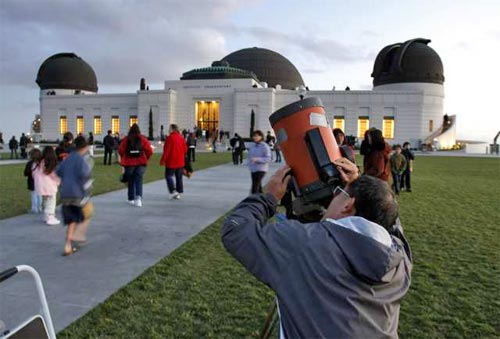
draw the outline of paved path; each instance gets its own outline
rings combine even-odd
[[[96,214],[91,223],[88,234],[89,244],[75,255],[65,258],[61,256],[66,229],[60,226],[47,227],[40,221],[41,215],[24,215],[0,221],[0,271],[19,264],[27,264],[36,268],[42,277],[56,331],[64,328],[139,275],[225,213],[247,194],[250,186],[249,172],[245,166],[234,166],[228,164],[196,172],[192,179],[186,182],[185,194],[180,201],[169,201],[164,180],[144,185],[144,205],[141,209],[131,206],[126,202],[126,192],[122,190],[101,195],[93,198]],[[32,281],[25,272],[0,284],[0,319],[11,328],[38,310],[38,303]],[[272,171],[278,167],[273,163]]]

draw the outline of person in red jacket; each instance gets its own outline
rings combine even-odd
[[[185,156],[187,152],[187,145],[183,137],[179,132],[179,127],[173,123],[170,127],[170,134],[165,140],[163,154],[160,161],[160,165],[165,166],[165,177],[170,194],[172,199],[180,199],[180,196],[183,192],[183,169],[185,165]],[[173,179],[175,175],[175,186]]]
[[[120,144],[118,152],[121,158],[121,164],[124,169],[124,179],[128,184],[128,199],[129,203],[142,208],[143,188],[143,178],[149,158],[152,156],[153,152],[152,146],[145,136],[142,135],[137,124],[133,124],[130,129],[127,137],[123,138]]]
[[[366,151],[363,163],[364,165],[364,174],[376,177],[384,181],[388,182],[391,173],[390,166],[390,157],[391,149],[390,145],[386,143],[380,130],[374,128],[369,130],[368,136],[368,150]]]

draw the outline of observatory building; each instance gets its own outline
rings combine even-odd
[[[447,122],[443,124],[444,77],[442,60],[429,45],[430,39],[414,39],[401,43],[397,43],[384,47],[377,56],[373,68],[373,90],[308,90],[299,71],[287,58],[272,50],[257,47],[238,50],[228,55],[206,67],[189,70],[182,74],[179,80],[166,80],[163,89],[149,89],[143,79],[139,89],[133,93],[114,94],[98,93],[97,77],[91,66],[74,53],[63,53],[50,56],[40,67],[36,81],[40,88],[41,133],[44,140],[59,140],[65,132],[82,133],[94,132],[96,140],[102,139],[108,130],[123,134],[127,132],[132,123],[138,123],[145,135],[152,126],[153,137],[158,137],[162,126],[167,130],[169,124],[176,123],[183,129],[222,130],[248,137],[251,127],[265,131],[271,130],[268,118],[274,111],[302,97],[319,97],[323,103],[331,126],[341,128],[346,134],[362,138],[368,127],[380,128],[389,143],[411,142],[414,148],[423,143],[435,143],[440,148],[450,148],[455,142],[455,116],[446,116]]]

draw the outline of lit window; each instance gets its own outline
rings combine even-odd
[[[433,127],[434,123],[433,125],[433,120],[429,120],[429,132],[433,132],[434,128]]]
[[[120,120],[118,116],[112,116],[111,123],[111,129],[113,134],[121,133],[120,132]]]
[[[83,116],[77,116],[76,121],[76,130],[77,134],[83,134],[85,129],[84,123],[84,119]]]
[[[369,128],[369,117],[365,116],[366,117],[359,117],[358,120],[358,136],[359,138],[363,138],[365,133]]]
[[[131,116],[129,118],[129,127],[132,127],[133,124],[138,124],[138,117],[135,115]]]
[[[345,125],[345,121],[344,116],[334,116],[334,128],[338,128],[342,130],[344,132]]]
[[[66,116],[60,116],[59,121],[59,126],[60,134],[64,134],[68,131],[67,124],[67,120]]]
[[[393,139],[394,137],[394,117],[384,117],[383,123],[383,127],[382,131],[383,133],[383,137],[387,139]]]
[[[94,116],[94,135],[101,135],[102,133],[102,121],[100,116]]]

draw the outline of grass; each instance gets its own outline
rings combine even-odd
[[[30,197],[27,188],[26,178],[23,175],[25,164],[18,164],[14,165],[0,165],[0,179],[2,190],[2,194],[0,194],[0,219],[6,218],[26,213],[30,207]],[[96,158],[93,174],[95,181],[92,195],[96,195],[116,190],[125,188],[125,185],[119,182],[120,168],[118,165],[106,166],[102,165],[103,158]],[[229,162],[231,161],[231,153],[197,153],[197,160],[193,165],[195,171]],[[144,178],[144,182],[150,182],[164,178],[164,167],[159,166],[160,155],[156,154],[149,160],[149,165]]]
[[[403,302],[400,317],[399,331],[402,338],[497,338],[500,331],[499,299],[500,266],[499,193],[500,160],[496,159],[433,157],[420,157],[417,161],[413,178],[414,193],[402,193],[399,202],[402,221],[413,251],[414,263],[411,289]],[[224,251],[219,238],[220,219],[85,315],[60,333],[59,338],[256,338],[274,294],[255,279]]]

